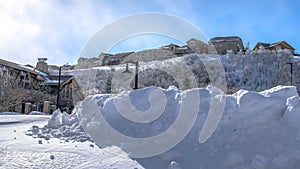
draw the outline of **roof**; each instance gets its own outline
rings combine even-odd
[[[289,44],[285,41],[281,41],[274,43],[269,46],[271,47],[279,45],[284,45],[293,50],[295,50],[295,48],[294,48]]]
[[[107,55],[109,59],[123,58],[135,52],[126,52],[124,53],[120,53],[112,55]]]
[[[267,48],[272,44],[259,42],[255,45],[257,46],[258,44],[258,47],[261,46],[265,48]]]
[[[57,75],[50,75],[44,83],[44,84],[49,85],[57,85],[59,81],[59,76]],[[73,78],[73,76],[69,75],[61,75],[60,80],[60,81],[62,84],[69,80]]]
[[[191,41],[196,41],[204,43],[205,43],[207,42],[194,38],[192,38],[187,41],[185,42],[187,43]]]
[[[171,44],[163,46],[161,47],[164,48],[169,48],[171,46],[180,47],[178,45],[171,43]]]
[[[268,49],[279,45],[286,46],[286,48],[288,48],[292,50],[295,50],[295,48],[294,48],[289,44],[285,41],[278,41],[280,42],[276,42],[271,44],[266,43],[258,42],[253,49],[254,49],[254,50],[259,48],[261,46],[266,49]]]
[[[235,40],[233,41],[240,40],[241,40],[241,38],[237,36],[227,36],[225,37],[215,37],[210,39],[209,41],[230,41]]]
[[[27,72],[35,75],[39,75],[39,73],[33,70],[31,70],[28,66],[28,68],[22,65],[17,64],[12,62],[1,59],[0,60],[0,64],[5,65],[3,66],[11,67],[15,69]]]
[[[176,48],[180,50],[181,49],[186,50],[191,48],[187,45],[186,45]]]

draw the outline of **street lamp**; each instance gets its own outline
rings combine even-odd
[[[132,63],[135,64],[136,68],[135,66],[135,79],[134,90],[138,89],[138,61],[129,61],[125,62],[126,64],[126,70],[123,72],[121,73],[133,73],[129,70],[128,63]]]
[[[290,85],[293,85],[293,77],[292,79],[293,75],[293,66],[292,68],[293,63],[291,62],[286,63],[290,65]]]
[[[60,90],[61,76],[61,67],[60,65],[59,70],[58,82],[57,93],[57,101],[56,108],[61,110],[60,103],[59,105],[60,99]]]

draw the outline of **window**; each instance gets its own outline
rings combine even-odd
[[[276,46],[276,51],[280,51],[282,49],[281,46]]]

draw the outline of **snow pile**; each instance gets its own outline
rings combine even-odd
[[[88,141],[92,141],[90,138],[84,131],[80,125],[76,115],[70,115],[65,112],[62,113],[59,109],[54,112],[49,120],[47,125],[41,127],[34,125],[31,128],[31,129],[26,132],[26,134],[35,138],[43,138],[47,140],[51,138],[58,138],[67,142],[72,141],[83,142]]]
[[[37,111],[33,111],[28,114],[30,115],[48,115],[48,114],[41,112]]]
[[[146,168],[178,168],[189,169],[210,168],[237,169],[241,168],[254,169],[283,169],[281,168],[292,169],[297,168],[300,164],[300,102],[298,94],[295,87],[289,86],[279,86],[259,93],[243,90],[241,90],[232,95],[223,95],[215,88],[210,86],[206,88],[200,88],[181,92],[176,87],[172,87],[166,90],[159,88],[151,87],[124,93],[112,95],[96,95],[86,98],[82,104],[83,106],[77,110],[81,121],[80,123],[88,129],[100,129],[96,126],[101,124],[96,119],[98,115],[102,114],[105,119],[114,130],[124,135],[134,138],[146,138],[158,135],[171,127],[173,122],[179,117],[180,109],[184,97],[190,97],[192,93],[198,92],[200,98],[190,98],[188,99],[200,100],[198,115],[192,128],[181,142],[171,149],[164,153],[153,157],[135,159]],[[164,92],[167,103],[162,115],[150,122],[146,123],[137,123],[128,119],[120,114],[116,105],[117,101],[127,103],[125,97],[129,96],[131,103],[138,110],[142,113],[155,106],[151,104],[156,98],[156,102],[162,101],[158,95],[154,95],[148,100],[150,94],[152,90]],[[218,126],[211,137],[205,143],[199,143],[199,136],[207,117],[213,99],[226,97],[226,101],[223,115]],[[116,140],[108,140],[104,143],[99,144],[98,140],[94,140],[101,146],[105,145],[108,147],[115,145],[121,147],[126,153],[125,145],[129,143]],[[91,103],[92,99],[94,104],[98,105],[98,111],[92,113],[89,108],[84,106],[87,102]],[[173,138],[165,138],[166,145],[173,140],[181,129],[179,127]],[[140,147],[141,150],[147,151],[156,147],[146,147]],[[185,113],[191,113],[192,107],[185,109]],[[89,121],[84,117],[96,117]],[[103,138],[109,137],[110,134],[100,136]],[[124,111],[130,107],[126,106],[122,108]],[[150,100],[153,96],[154,100]]]

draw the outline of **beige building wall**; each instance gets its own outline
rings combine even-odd
[[[150,49],[148,50],[144,50],[139,52],[133,53],[129,55],[125,58],[123,62],[130,61],[138,61],[149,62],[155,60],[162,60],[172,58],[178,57],[176,55],[171,52],[167,50],[159,49]]]
[[[190,40],[186,42],[189,47],[193,50],[193,52],[200,54],[208,53],[208,44],[200,40],[198,40],[193,38],[191,39]]]

